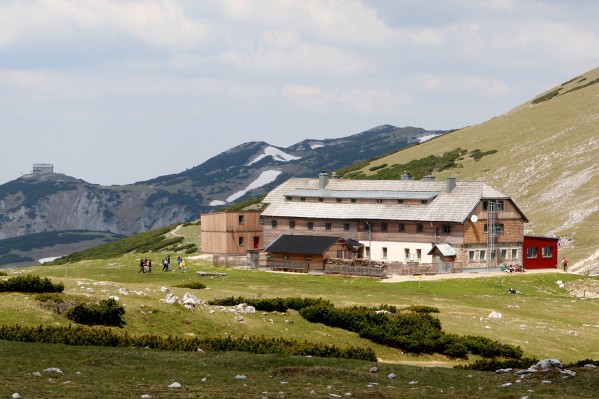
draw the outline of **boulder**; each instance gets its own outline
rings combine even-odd
[[[173,293],[168,293],[165,299],[165,302],[168,304],[173,304],[177,303],[179,298]]]

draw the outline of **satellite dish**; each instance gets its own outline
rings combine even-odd
[[[472,215],[470,219],[472,221],[470,222],[476,223],[478,221],[478,217],[476,215]]]

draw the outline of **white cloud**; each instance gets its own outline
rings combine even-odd
[[[287,31],[271,31],[264,32],[261,43],[247,41],[243,43],[242,47],[230,49],[222,54],[222,59],[225,63],[230,64],[242,71],[277,73],[285,75],[342,74],[354,74],[365,71],[370,68],[368,61],[359,55],[326,44],[313,44],[302,40],[298,34]]]
[[[293,102],[300,107],[321,109],[326,108],[335,108],[364,113],[379,113],[396,109],[401,106],[410,103],[410,99],[402,93],[396,93],[388,90],[366,89],[352,89],[339,91],[325,90],[319,87],[298,85],[288,85],[283,90],[283,94]]]
[[[396,33],[379,18],[375,9],[360,1],[349,0],[341,1],[331,1],[309,0],[298,1],[280,0],[262,0],[258,2],[251,2],[243,0],[229,0],[222,2],[226,14],[230,17],[243,23],[255,24],[268,30],[286,30],[298,32],[313,39],[317,38],[322,41],[327,40],[343,43],[370,45],[377,45],[388,44],[395,39]]]
[[[195,21],[186,17],[182,8],[173,0],[158,1],[154,0],[130,2],[105,0],[72,1],[62,0],[40,0],[28,2],[12,2],[0,4],[0,47],[35,40],[57,40],[66,38],[77,40],[79,35],[91,34],[95,38],[102,35],[111,36],[121,33],[129,34],[145,43],[156,46],[173,46],[177,48],[191,48],[202,44],[211,35],[212,25],[206,21]]]

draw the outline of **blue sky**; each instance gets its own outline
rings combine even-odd
[[[384,124],[446,130],[480,123],[511,109],[558,84],[599,66],[599,1],[466,0],[366,0],[362,1],[292,0],[139,1],[127,0],[33,0],[29,1],[0,1],[0,127],[3,152],[0,158],[0,185],[31,171],[32,163],[54,163],[55,170],[99,185],[124,184],[183,171],[243,142],[262,141],[283,148],[302,140],[343,137]]]

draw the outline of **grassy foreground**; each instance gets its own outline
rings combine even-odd
[[[461,335],[478,335],[523,347],[526,357],[557,358],[565,362],[599,358],[598,300],[574,296],[567,287],[597,283],[597,279],[562,273],[525,274],[437,281],[423,279],[414,282],[384,283],[375,279],[313,276],[217,268],[199,259],[188,259],[188,272],[161,272],[159,261],[165,254],[148,254],[156,265],[152,274],[139,274],[135,254],[107,261],[82,261],[75,264],[7,270],[9,276],[30,272],[65,284],[65,294],[101,299],[116,294],[126,309],[124,330],[130,333],[180,336],[255,336],[278,337],[346,346],[372,347],[380,360],[377,364],[357,361],[228,353],[173,353],[140,348],[118,349],[0,342],[0,364],[16,366],[0,368],[1,396],[6,397],[17,391],[24,397],[126,397],[147,394],[158,397],[282,397],[326,397],[350,392],[355,397],[523,397],[548,397],[569,392],[570,397],[596,397],[599,389],[595,381],[598,373],[591,369],[581,369],[576,377],[565,380],[556,375],[553,385],[532,379],[516,384],[515,374],[501,375],[450,369],[461,362],[438,355],[416,356],[369,342],[347,331],[306,322],[295,311],[245,314],[242,321],[236,320],[234,314],[222,308],[204,305],[191,310],[164,303],[164,286],[181,298],[188,291],[205,301],[213,298],[231,296],[260,297],[323,297],[339,306],[388,304],[397,306],[426,305],[438,307],[444,331]],[[39,306],[33,294],[0,293],[0,319],[3,324],[36,326],[41,324],[68,325],[69,320]],[[202,281],[208,289],[194,290],[175,287],[187,281]],[[227,273],[225,277],[197,277],[198,270]],[[57,375],[42,371],[50,366],[60,368],[65,374]],[[179,390],[167,387],[175,380],[184,386]],[[518,289],[522,295],[507,294],[507,287]],[[488,318],[492,310],[503,315],[498,319]],[[237,374],[247,375],[247,380],[235,380]],[[368,372],[375,365],[380,368],[378,374]],[[497,388],[505,382],[515,383],[511,387]],[[562,281],[567,285],[561,289],[556,281]],[[31,375],[36,371],[42,373],[42,378]],[[393,380],[386,377],[391,373],[398,375]]]
[[[149,395],[153,398],[323,398],[339,397],[374,398],[446,398],[450,397],[487,398],[514,398],[595,397],[599,389],[598,371],[579,367],[576,377],[566,379],[554,374],[535,375],[518,382],[515,375],[461,370],[363,362],[358,361],[234,353],[195,353],[165,352],[136,348],[122,349],[0,342],[0,395],[7,398],[17,392],[24,398],[139,398],[143,395]],[[168,388],[174,382],[181,384],[181,388]],[[62,373],[44,370],[58,368]],[[372,367],[378,367],[376,374],[370,371]]]

